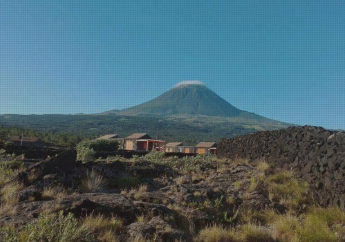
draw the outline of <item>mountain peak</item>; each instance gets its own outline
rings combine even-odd
[[[176,88],[183,87],[191,85],[204,86],[206,85],[202,82],[197,80],[185,80],[187,81],[183,81],[179,83],[174,87]]]
[[[145,103],[119,111],[118,114],[127,115],[162,115],[166,116],[183,114],[186,115],[221,116],[230,117],[239,116],[242,112],[242,111],[233,106],[208,88],[202,82],[195,80],[188,80],[179,83],[173,88],[159,96]]]

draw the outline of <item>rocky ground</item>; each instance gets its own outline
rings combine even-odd
[[[344,241],[345,229],[345,214],[337,208],[320,208],[313,200],[307,183],[297,178],[290,171],[278,170],[263,162],[250,164],[245,160],[220,160],[212,156],[183,158],[164,158],[160,153],[153,153],[143,157],[138,157],[128,160],[118,157],[114,157],[84,164],[76,160],[76,152],[71,150],[49,160],[26,167],[19,161],[6,161],[1,163],[0,182],[1,187],[0,232],[0,241],[322,241]]]

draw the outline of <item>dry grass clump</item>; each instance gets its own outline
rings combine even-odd
[[[176,183],[176,184],[180,185],[184,184],[188,182],[188,180],[187,176],[179,176],[179,177],[175,179]]]
[[[249,223],[242,226],[239,232],[239,236],[241,239],[241,241],[263,242],[273,242],[274,240],[271,235],[269,230],[266,228],[255,224]]]
[[[102,215],[88,215],[82,222],[82,227],[86,228],[88,232],[89,231],[93,234],[97,235],[97,238],[101,241],[116,241],[117,239],[118,234],[123,230],[123,225],[122,221],[114,217],[108,218],[106,218]]]
[[[81,186],[80,187],[81,191],[85,193],[96,192],[102,189],[104,186],[106,182],[102,175],[98,174],[96,171],[92,170],[91,172],[87,171],[86,176],[83,180],[82,178]]]
[[[244,224],[249,223],[253,223],[262,225],[266,225],[266,224],[271,222],[274,221],[277,215],[275,211],[271,209],[268,209],[260,211],[249,209],[243,209],[239,215],[241,223]]]
[[[340,241],[344,238],[345,234],[345,213],[338,208],[332,207],[327,208],[315,207],[311,207],[305,215],[302,216],[303,220],[303,227],[298,231],[301,239],[301,241]]]
[[[148,186],[146,185],[140,185],[138,189],[135,189],[131,192],[130,193],[134,194],[134,198],[137,199],[143,199],[141,198],[145,197],[145,195],[148,189]]]
[[[149,212],[150,213],[144,214],[143,214],[139,216],[136,217],[136,222],[147,223],[153,218],[153,214]]]
[[[18,174],[18,172],[24,170],[24,165],[22,162],[16,161],[6,161],[0,163],[0,186],[1,186],[10,181],[14,178],[14,176]]]
[[[297,230],[301,225],[301,221],[295,216],[291,214],[287,214],[285,215],[277,215],[277,216],[274,222],[272,222],[271,227],[272,235],[275,239],[279,239],[283,241],[298,241],[298,237]]]
[[[316,241],[314,242],[321,241],[329,242],[334,241],[343,241],[345,234],[345,213],[338,208],[331,207],[327,208],[315,207],[310,207],[307,212],[299,217],[297,217],[291,214],[285,215],[280,215],[276,217],[275,221],[270,224],[271,226],[272,235],[275,239],[283,241],[298,241],[303,242]]]
[[[249,188],[248,187],[248,192],[254,192],[256,189],[258,185],[258,181],[254,178],[256,177],[252,177],[250,181]]]
[[[256,168],[258,168],[256,169],[262,172],[264,172],[270,168],[270,166],[267,162],[261,161],[260,160],[257,164]]]
[[[344,241],[345,235],[345,212],[335,207],[324,208],[318,207],[311,207],[303,215],[296,216],[294,212],[290,212],[286,214],[278,214],[272,210],[255,211],[249,210],[241,210],[239,216],[240,223],[234,228],[225,228],[221,226],[217,226],[207,227],[200,231],[196,241],[208,242],[219,241],[239,241],[243,242],[248,241],[265,241],[314,242],[323,241],[327,242],[340,241]]]
[[[67,190],[60,186],[55,186],[53,187],[45,187],[42,192],[42,199],[45,200],[49,200],[60,199],[64,198],[67,194]]]
[[[243,186],[244,185],[244,181],[237,181],[233,183],[233,185],[236,190],[240,190]]]
[[[24,187],[23,184],[21,184],[17,182],[13,182],[6,185],[1,189],[1,208],[2,210],[7,208],[8,209],[12,207],[18,203],[19,201],[18,192]]]
[[[287,207],[291,209],[298,209],[308,203],[308,199],[307,195],[308,189],[308,182],[301,182],[296,179],[292,171],[280,171],[275,174],[268,177],[266,180],[268,187],[270,199],[273,201],[279,202]]]
[[[148,186],[143,184],[136,189],[130,189],[132,190],[127,189],[121,190],[121,194],[125,196],[128,196],[137,200],[138,200],[146,198],[146,194],[148,190]]]
[[[200,231],[198,236],[196,239],[197,242],[219,242],[223,241],[230,242],[235,242],[239,241],[236,235],[235,230],[229,229],[227,229],[221,226],[213,225],[214,226],[204,228],[204,229]]]

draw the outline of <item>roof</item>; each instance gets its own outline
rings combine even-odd
[[[146,138],[147,139],[151,139],[151,137],[146,134],[148,133],[135,133],[129,136],[125,138],[128,139],[142,139]]]
[[[168,144],[167,142],[166,147],[172,147],[181,146],[184,144],[181,142],[171,142],[169,143]]]
[[[214,142],[202,142],[198,143],[195,147],[198,148],[210,148],[215,146],[217,144]]]
[[[118,138],[118,135],[116,134],[107,134],[109,135],[105,135],[98,138],[95,140],[107,140],[111,139]]]
[[[27,142],[32,142],[32,143],[36,142],[40,140],[38,137],[23,137],[21,140],[21,136],[14,136],[10,138],[9,141],[16,142],[22,142],[20,141]]]

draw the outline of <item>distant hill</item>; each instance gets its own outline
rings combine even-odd
[[[129,108],[121,110],[113,110],[99,114],[88,115],[84,114],[72,115],[0,115],[0,125],[13,127],[12,126],[57,133],[68,133],[80,136],[95,137],[111,133],[118,133],[122,138],[132,133],[141,132],[147,133],[156,138],[160,138],[169,141],[181,141],[188,145],[192,145],[201,141],[217,141],[222,138],[229,138],[258,131],[271,130],[285,128],[292,125],[266,118],[261,116],[238,109],[209,89],[203,84],[199,82],[182,82],[167,92],[152,100],[142,104]]]

